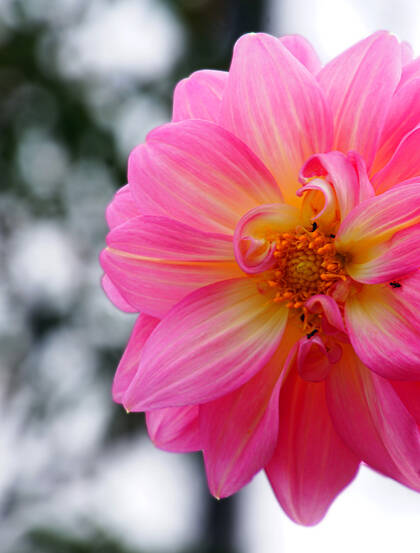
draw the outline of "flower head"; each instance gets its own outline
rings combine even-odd
[[[377,32],[322,67],[310,44],[297,35],[279,39],[263,34],[245,35],[237,42],[229,72],[199,71],[179,83],[175,90],[173,121],[149,133],[146,143],[133,150],[128,163],[128,184],[117,193],[106,213],[110,229],[101,262],[105,272],[103,286],[110,299],[124,311],[140,313],[114,379],[113,397],[130,411],[146,411],[149,434],[157,446],[173,451],[202,450],[211,493],[220,498],[234,493],[264,468],[280,504],[292,519],[308,526],[321,520],[335,496],[355,477],[360,461],[414,489],[420,490],[420,248],[420,62],[410,59],[409,48],[387,32]]]

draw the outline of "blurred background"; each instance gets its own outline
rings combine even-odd
[[[0,525],[0,553],[264,553],[398,551],[418,553],[420,496],[363,467],[355,483],[339,497],[324,521],[313,529],[297,527],[284,516],[262,474],[234,498],[217,502],[208,494],[200,455],[175,455],[156,450],[146,437],[142,415],[128,415],[110,400],[111,379],[132,327],[134,317],[119,312],[106,299],[99,284],[101,272],[97,259],[106,234],[104,210],[116,189],[125,184],[125,169],[128,152],[144,139],[150,129],[170,119],[172,90],[177,81],[199,68],[228,69],[233,43],[243,32],[264,30],[276,34],[301,33],[312,41],[324,62],[376,29],[389,28],[420,52],[420,3],[411,0],[0,0]]]

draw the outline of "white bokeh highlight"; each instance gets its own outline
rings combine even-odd
[[[371,0],[367,2],[363,0],[272,0],[269,4],[269,31],[275,35],[292,34],[301,34],[311,41],[320,56],[322,61],[326,62],[357,41],[378,30],[385,29],[395,33],[402,40],[410,42],[415,52],[420,52],[420,3],[412,0]]]

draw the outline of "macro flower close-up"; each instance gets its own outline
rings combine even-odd
[[[263,33],[243,35],[236,43],[229,72],[202,70],[179,82],[174,93],[172,121],[153,130],[128,158],[128,184],[120,189],[107,209],[108,235],[100,260],[104,271],[103,287],[110,300],[122,311],[139,314],[115,376],[112,398],[130,412],[145,412],[149,435],[157,447],[174,452],[202,451],[209,488],[214,497],[223,498],[236,492],[264,469],[278,502],[290,518],[301,525],[314,525],[323,518],[332,501],[354,478],[361,463],[420,492],[420,58],[413,59],[410,46],[382,30],[362,40],[323,66],[311,45],[301,36],[274,37]]]

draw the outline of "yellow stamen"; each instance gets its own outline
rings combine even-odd
[[[335,251],[334,237],[325,235],[319,230],[310,231],[300,226],[294,233],[290,232],[271,234],[270,238],[275,245],[274,257],[276,261],[275,267],[266,273],[268,278],[264,279],[265,284],[261,289],[267,290],[267,286],[274,292],[273,301],[277,303],[285,302],[287,308],[300,311],[304,330],[311,332],[318,329],[320,324],[320,314],[310,314],[304,306],[305,302],[313,295],[328,293],[332,285],[341,280],[347,280],[342,261]]]

